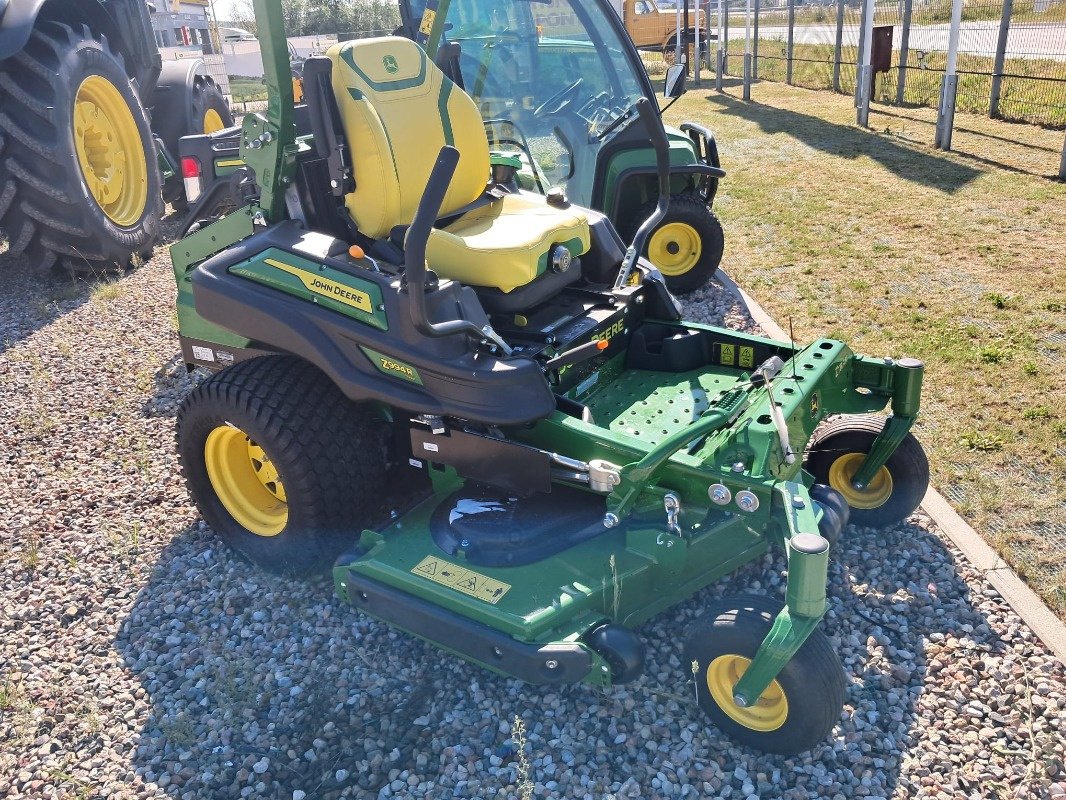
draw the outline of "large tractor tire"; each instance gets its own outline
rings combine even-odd
[[[159,167],[147,116],[119,57],[110,50],[107,40],[83,26],[78,29],[45,20],[34,31],[22,52],[0,63],[0,226],[6,233],[12,253],[25,253],[34,268],[60,267],[77,274],[98,275],[126,270],[133,256],[148,252],[159,238],[162,207]]]
[[[177,122],[179,128],[168,136],[166,132],[162,132],[166,145],[175,159],[179,158],[178,142],[182,136],[200,134],[210,134],[232,126],[234,122],[234,118],[221,90],[210,77],[200,77],[194,83],[190,100],[188,118]],[[183,212],[189,208],[185,193],[183,180],[179,170],[175,175],[163,184],[163,197],[176,211]]]
[[[178,456],[191,493],[206,522],[229,546],[258,566],[278,574],[305,575],[327,570],[342,551],[353,544],[381,510],[391,430],[373,412],[350,401],[328,377],[307,361],[287,356],[268,356],[238,363],[214,375],[192,392],[179,409],[177,424]]]

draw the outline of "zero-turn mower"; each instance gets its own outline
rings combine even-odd
[[[777,546],[788,559],[785,597],[734,597],[712,603],[684,646],[699,702],[722,731],[759,749],[782,753],[801,752],[827,737],[842,711],[845,676],[823,632],[829,551],[850,518],[868,527],[898,523],[916,508],[929,482],[926,457],[909,431],[918,412],[923,370],[921,362],[863,357],[830,338],[802,346],[685,321],[657,270],[637,254],[670,203],[668,143],[659,117],[642,97],[625,125],[642,127],[658,152],[659,204],[627,246],[604,216],[571,203],[561,192],[544,196],[514,188],[512,160],[493,158],[476,105],[409,39],[391,37],[343,43],[305,64],[303,81],[313,135],[295,137],[289,62],[277,0],[254,0],[270,94],[269,111],[244,117],[240,152],[259,180],[258,199],[172,245],[182,346],[186,364],[215,371],[182,403],[177,442],[185,477],[205,520],[232,547],[267,570],[300,575],[332,566],[337,594],[364,611],[488,669],[533,683],[622,684],[641,675],[645,651],[636,627]],[[385,487],[406,489],[408,502],[390,515],[380,508]]]

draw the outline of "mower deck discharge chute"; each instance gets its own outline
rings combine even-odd
[[[638,678],[645,657],[637,626],[777,545],[788,557],[785,598],[735,597],[717,601],[695,625],[684,652],[702,708],[731,736],[765,750],[794,754],[826,738],[843,708],[844,673],[818,623],[825,614],[828,553],[854,511],[866,526],[896,523],[915,509],[929,481],[925,458],[909,430],[917,414],[923,369],[918,361],[858,357],[843,343],[823,338],[804,347],[684,321],[657,271],[637,255],[669,206],[669,146],[658,116],[640,99],[628,125],[645,125],[658,154],[659,206],[626,246],[606,218],[555,195],[529,194],[498,180],[476,106],[409,39],[389,38],[344,43],[304,65],[304,86],[313,136],[295,138],[288,62],[278,3],[255,0],[271,98],[269,113],[244,118],[240,152],[261,183],[258,200],[173,245],[184,360],[216,372],[190,395],[179,412],[178,447],[190,489],[207,522],[234,548],[274,572],[306,573],[333,565],[337,593],[359,608],[489,669],[533,683],[583,682],[605,686]],[[408,505],[382,522],[381,496],[404,480]],[[890,418],[866,417],[888,406]]]

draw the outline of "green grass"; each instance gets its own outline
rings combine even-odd
[[[230,76],[230,84],[231,94],[235,102],[267,100],[267,88],[262,78],[258,78],[243,76]]]
[[[765,83],[755,85],[751,104],[739,100],[739,86],[724,95],[692,92],[667,113],[671,121],[695,120],[715,130],[726,171],[716,204],[728,237],[724,267],[784,325],[790,317],[800,340],[826,335],[842,338],[863,354],[921,357],[927,364],[922,413],[916,432],[929,454],[935,485],[1059,614],[1066,617],[1066,389],[1059,377],[1066,363],[1066,185],[1049,180],[1058,167],[1063,133],[958,114],[952,154],[930,150],[935,112],[874,106],[870,132],[855,129],[851,96]]]

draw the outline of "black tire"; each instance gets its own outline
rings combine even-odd
[[[224,128],[235,125],[232,113],[220,89],[210,77],[202,77],[195,80],[189,105],[190,111],[187,119],[183,120],[182,129],[167,137],[164,141],[174,159],[180,159],[179,144],[181,136],[209,133],[208,113],[212,111],[218,115]],[[186,212],[189,207],[185,192],[179,164],[176,165],[178,172],[163,184],[163,198],[178,212]]]
[[[748,660],[752,659],[783,605],[771,598],[760,596],[739,596],[715,601],[695,623],[685,645],[683,664],[688,668],[695,662],[696,692],[699,704],[717,726],[732,739],[761,751],[785,755],[791,755],[808,750],[825,741],[840,718],[845,696],[845,678],[840,661],[826,636],[817,628],[778,675],[776,681],[786,701],[783,723],[772,731],[756,730],[735,719],[717,702],[708,685],[708,671],[719,657],[738,656]],[[746,711],[730,703],[732,713],[743,716]]]
[[[672,195],[668,215],[649,237],[643,255],[655,265],[655,259],[649,255],[656,243],[656,237],[667,235],[661,231],[667,226],[676,224],[689,227],[700,240],[700,250],[693,264],[679,274],[667,274],[662,264],[656,264],[663,273],[668,287],[674,294],[684,294],[702,287],[717,271],[724,252],[724,232],[721,224],[714,212],[696,196],[686,193]],[[653,214],[658,202],[653,200],[643,205],[618,228],[626,244],[631,242],[641,224]],[[666,246],[678,246],[674,242],[669,242]]]
[[[912,434],[908,434],[887,461],[885,468],[891,479],[891,492],[884,501],[874,507],[858,507],[853,496],[855,491],[842,482],[832,468],[837,459],[855,454],[866,454],[885,424],[885,418],[873,416],[843,416],[834,418],[814,432],[804,459],[804,468],[814,476],[816,482],[826,484],[843,494],[850,507],[850,523],[864,527],[887,527],[901,522],[917,509],[929,486],[930,477],[928,460],[920,444]]]
[[[228,545],[257,565],[274,573],[304,575],[328,569],[345,548],[353,543],[382,503],[389,429],[367,409],[350,402],[327,376],[306,361],[286,356],[268,356],[239,363],[212,376],[189,395],[180,408],[176,424],[179,459],[191,493],[204,519]],[[284,527],[275,535],[257,535],[237,521],[220,498],[210,476],[205,451],[209,435],[222,426],[238,429],[262,448],[278,474],[288,502]]]
[[[96,35],[83,25],[78,31],[60,23],[41,21],[22,51],[0,63],[0,227],[6,231],[12,253],[25,253],[34,268],[64,268],[71,273],[91,275],[120,272],[130,266],[132,257],[151,248],[160,238],[162,209],[160,175],[147,116],[119,57],[110,50],[106,37]],[[83,173],[75,143],[75,98],[89,76],[99,76],[114,88],[130,113],[140,142],[128,157],[138,194],[119,192],[114,196],[129,198],[130,208],[115,211],[114,198],[105,202],[112,216],[94,199]],[[140,209],[141,186],[146,194]],[[143,172],[137,159],[144,157]]]

